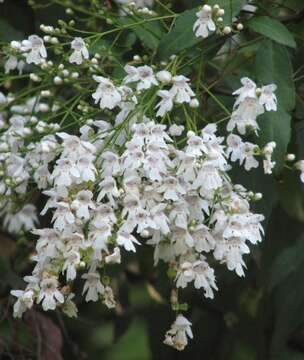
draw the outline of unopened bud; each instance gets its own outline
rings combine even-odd
[[[223,30],[223,32],[225,35],[229,35],[230,34],[232,30],[230,26],[225,26]]]
[[[295,154],[290,154],[292,153],[286,155],[286,160],[290,162],[294,161],[296,158]]]
[[[242,23],[238,23],[237,26],[237,30],[241,31],[245,28],[244,27]]]
[[[54,80],[54,84],[57,85],[61,85],[63,82],[62,78],[58,76],[55,76]]]
[[[191,100],[189,104],[190,107],[193,108],[198,108],[199,106],[199,101],[195,98]]]

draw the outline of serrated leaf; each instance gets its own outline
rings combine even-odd
[[[258,16],[253,18],[247,22],[247,26],[252,30],[262,35],[275,41],[280,44],[288,46],[294,48],[296,47],[296,43],[291,32],[289,31],[287,27],[280,22],[267,16]]]

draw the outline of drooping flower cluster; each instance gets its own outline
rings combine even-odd
[[[155,265],[161,260],[166,262],[174,273],[177,288],[184,288],[192,283],[196,289],[202,289],[205,297],[212,298],[217,287],[214,270],[208,263],[208,256],[212,256],[240,276],[244,275],[243,255],[249,253],[247,242],[255,244],[261,241],[263,215],[251,214],[249,206],[251,195],[240,185],[233,185],[227,173],[229,168],[223,138],[217,136],[214,123],[207,126],[197,135],[188,131],[186,147],[182,150],[175,147],[164,126],[145,118],[143,123],[134,124],[132,137],[121,154],[109,150],[96,157],[96,145],[66,133],[56,134],[63,140],[61,154],[50,177],[53,187],[45,192],[50,197],[43,212],[53,208],[53,228],[33,231],[39,238],[36,248],[37,254],[34,259],[37,263],[25,292],[12,292],[19,297],[14,310],[18,316],[35,302],[41,303],[44,310],[53,309],[58,306],[74,316],[77,310],[71,299],[72,293],[67,291],[67,285],[58,283],[60,274],[64,274],[67,282],[74,280],[80,270],[85,281],[83,292],[87,301],[96,301],[101,297],[109,308],[115,304],[111,287],[101,279],[99,269],[120,261],[121,250],[134,252],[143,241],[153,246]],[[168,332],[166,343],[171,342],[176,348],[183,349],[186,337],[175,326]]]
[[[1,173],[0,186],[0,208],[1,214],[4,218],[3,222],[5,227],[12,233],[17,233],[21,230],[31,230],[38,221],[36,213],[35,206],[31,204],[27,204],[29,182],[34,181],[37,185],[38,189],[47,189],[50,173],[47,165],[52,162],[57,155],[57,141],[54,135],[50,134],[58,129],[58,124],[49,124],[38,119],[39,114],[49,110],[49,106],[35,98],[31,98],[23,105],[11,105],[12,116],[6,121],[3,120],[2,129],[6,129],[0,134],[0,156],[1,162],[0,169]],[[14,100],[13,98],[5,97],[8,103]],[[17,197],[20,201],[15,201]]]
[[[231,117],[227,125],[227,131],[231,132],[236,129],[240,135],[245,135],[248,130],[253,131],[257,134],[259,129],[257,118],[266,111],[277,111],[277,99],[275,94],[276,86],[277,85],[271,84],[258,89],[256,84],[249,78],[242,78],[241,82],[243,86],[232,94],[237,96],[237,97]],[[263,165],[265,174],[271,174],[275,164],[271,158],[273,152],[276,146],[275,142],[271,142],[265,145],[264,149],[259,149],[258,145],[248,142],[243,142],[240,136],[231,133],[227,138],[228,152],[233,162],[238,161],[243,165],[248,172],[252,168],[258,168],[258,162],[254,156],[259,155],[264,156]]]
[[[19,317],[36,303],[46,310],[59,308],[69,316],[77,316],[77,309],[74,300],[73,280],[84,279],[82,293],[86,301],[102,301],[109,309],[116,306],[110,278],[106,274],[109,266],[120,263],[125,252],[136,252],[136,248],[147,244],[153,248],[155,266],[161,261],[166,263],[175,288],[183,289],[192,285],[206,297],[212,299],[217,288],[215,263],[222,264],[239,276],[244,276],[245,262],[243,257],[250,252],[249,246],[261,242],[263,215],[251,213],[250,202],[261,197],[231,181],[229,159],[233,162],[237,161],[248,170],[259,166],[258,157],[263,157],[264,173],[271,173],[274,163],[271,158],[276,143],[270,142],[261,149],[253,143],[245,142],[233,130],[242,135],[249,129],[259,132],[257,117],[265,111],[276,111],[275,84],[260,88],[248,78],[242,79],[243,87],[234,93],[237,97],[231,118],[227,124],[228,137],[218,136],[216,124],[210,123],[201,130],[194,132],[195,127],[173,124],[168,128],[163,123],[172,112],[186,104],[197,109],[199,103],[190,85],[190,79],[176,72],[170,63],[157,72],[149,65],[125,65],[126,76],[117,80],[108,77],[98,65],[98,54],[92,58],[84,39],[77,37],[70,44],[68,60],[72,67],[84,68],[89,64],[91,86],[98,84],[94,91],[89,90],[84,113],[90,108],[92,100],[99,106],[98,112],[103,111],[110,119],[106,121],[84,117],[80,120],[74,115],[76,126],[72,135],[55,123],[39,120],[46,113],[59,110],[52,101],[44,103],[38,96],[21,105],[16,105],[12,96],[0,94],[0,103],[9,105],[10,116],[0,117],[1,136],[0,155],[1,159],[0,200],[4,225],[10,232],[31,231],[38,238],[32,258],[35,264],[32,274],[24,278],[26,285],[25,290],[13,290],[11,294],[17,298],[14,307],[14,316]],[[24,70],[25,64],[34,65],[41,70],[54,69],[54,63],[47,58],[46,42],[56,44],[56,38],[48,35],[43,38],[33,35],[26,40],[11,43],[9,56],[5,64],[5,71]],[[165,336],[165,343],[179,350],[187,345],[188,338],[192,338],[191,323],[181,314],[183,310],[177,300],[175,307],[179,315]],[[216,6],[211,12],[205,5],[199,14],[195,25],[196,35],[205,37],[217,28],[213,18],[224,15]],[[30,204],[33,185],[49,198],[41,214],[52,213],[51,227],[35,229],[38,219],[34,205]],[[80,73],[68,71],[62,63],[55,67],[59,73],[52,79],[56,86],[78,79]],[[31,73],[31,81],[41,82],[40,76]],[[55,29],[43,26],[43,31],[51,34]],[[40,96],[49,96],[50,92],[44,88]],[[146,117],[147,113],[154,113],[152,120]],[[162,124],[155,122],[158,117]]]

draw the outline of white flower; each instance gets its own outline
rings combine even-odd
[[[97,200],[99,203],[106,195],[112,205],[115,206],[115,202],[114,198],[115,198],[119,197],[120,193],[117,187],[116,182],[114,178],[110,176],[107,176],[99,183],[100,191],[98,195]]]
[[[208,149],[205,143],[201,137],[200,136],[196,136],[194,133],[190,132],[188,132],[187,137],[188,137],[187,141],[187,145],[186,150],[187,154],[195,156],[201,156],[202,154],[206,154],[208,153]]]
[[[42,300],[42,306],[45,311],[50,310],[55,310],[56,306],[56,302],[57,300],[60,304],[64,302],[64,298],[62,294],[58,289],[58,281],[56,278],[52,277],[53,278],[47,278],[42,280],[40,284],[41,289],[39,295],[38,300],[36,301],[41,302]]]
[[[95,167],[93,162],[94,158],[95,157],[89,154],[83,156],[78,159],[77,164],[77,168],[79,172],[81,180],[85,182],[91,181],[94,182],[96,178],[96,173],[97,171]]]
[[[105,257],[105,262],[108,264],[120,264],[121,262],[121,255],[119,247],[115,247],[112,254],[109,255]]]
[[[275,84],[269,84],[271,85],[263,86],[261,90],[261,94],[259,98],[259,103],[262,105],[264,105],[267,111],[277,111],[277,99],[275,94],[273,93],[276,91],[277,87]]]
[[[99,76],[93,75],[93,79],[97,82],[99,83],[99,84],[96,90],[92,95],[95,101],[95,104],[99,103],[101,109],[112,109],[118,105],[121,101],[121,95],[120,93],[111,80],[108,79],[101,76]]]
[[[202,187],[204,190],[208,191],[217,189],[221,187],[223,183],[223,181],[217,168],[212,165],[207,164],[202,166],[198,173],[197,177],[192,186],[196,189]]]
[[[80,65],[83,61],[83,59],[88,59],[89,57],[89,53],[84,41],[83,40],[82,38],[78,37],[76,37],[71,43],[71,48],[74,50],[72,54],[70,55],[69,60],[70,63],[76,63],[74,64]]]
[[[22,43],[22,49],[25,51],[29,51],[29,52],[26,57],[26,62],[29,64],[33,63],[37,65],[41,63],[42,59],[47,57],[47,52],[42,38],[41,38],[36,35],[32,35],[30,36],[29,36],[28,40],[24,40]]]
[[[166,204],[162,203],[160,203],[152,208],[151,210],[151,214],[153,218],[153,222],[154,222],[156,228],[160,230],[162,233],[166,235],[167,234],[170,232],[169,224],[169,220],[166,214],[165,215]]]
[[[184,130],[184,126],[182,125],[178,125],[174,124],[169,127],[169,134],[172,136],[181,136],[181,135]]]
[[[236,105],[237,105],[244,101],[247,98],[256,98],[256,84],[250,79],[246,77],[241,79],[241,83],[244,86],[233,92],[233,95],[238,95],[235,106]]]
[[[257,160],[254,157],[254,153],[257,146],[251,143],[247,142],[242,142],[241,138],[238,136],[234,134],[230,134],[227,138],[227,152],[228,156],[231,155],[231,161],[235,161],[239,160],[239,161],[241,165],[244,163],[245,170],[249,171],[253,168],[257,168],[259,164]]]
[[[93,194],[91,191],[87,190],[83,190],[79,192],[78,192],[75,199],[71,204],[71,208],[76,211],[76,213],[77,217],[82,219],[87,220],[90,218],[90,214],[89,209],[95,209],[95,206],[93,200],[92,202]]]
[[[196,15],[198,18],[194,24],[193,29],[195,33],[196,37],[200,37],[207,38],[209,34],[209,32],[213,32],[217,29],[216,28],[215,24],[212,18],[212,8],[208,5],[204,5],[202,9],[198,12],[197,11]]]
[[[106,151],[101,154],[101,158],[103,161],[102,165],[103,173],[104,176],[110,176],[110,177],[118,175],[121,171],[121,166],[119,156],[113,152],[109,151]]]
[[[103,303],[108,307],[106,308],[112,309],[110,308],[115,308],[116,304],[114,297],[113,291],[111,287],[110,286],[106,286],[104,290],[103,299]]]
[[[173,106],[173,101],[174,95],[172,92],[165,90],[159,90],[157,93],[157,95],[161,97],[163,99],[155,106],[156,110],[158,107],[158,110],[156,114],[157,117],[162,117],[168,112],[172,110]]]
[[[300,170],[301,174],[300,175],[300,179],[303,184],[304,182],[304,160],[299,160],[301,161],[296,162],[294,166],[295,166],[296,169]]]
[[[242,163],[244,159],[243,147],[243,143],[241,138],[237,135],[233,134],[229,134],[226,141],[227,141],[227,155],[230,156],[231,156],[231,161],[235,162],[235,161],[239,160],[241,164]]]
[[[164,343],[167,345],[171,346],[180,351],[184,349],[188,343],[188,336],[191,340],[193,338],[193,334],[191,328],[191,322],[186,319],[183,315],[179,314],[176,319],[174,323],[171,326],[170,330],[167,331],[165,337]]]
[[[23,207],[20,211],[15,214],[11,214],[7,213],[4,219],[3,223],[5,227],[7,227],[8,231],[12,233],[18,233],[23,227],[26,231],[34,229],[36,223],[37,225],[38,221],[38,220],[35,206],[31,204],[27,204],[23,206]]]
[[[100,281],[100,275],[96,272],[90,272],[82,275],[82,279],[85,279],[86,281],[84,285],[83,292],[81,293],[85,294],[87,292],[85,299],[87,303],[89,301],[94,301],[94,302],[98,301],[99,297],[99,295],[103,295],[104,293],[104,287]]]
[[[263,106],[259,102],[257,98],[246,97],[239,105],[235,111],[233,111],[231,118],[227,125],[227,131],[232,131],[236,127],[239,133],[243,135],[246,133],[246,128],[249,127],[256,131],[259,129],[258,123],[256,121],[257,116],[263,114],[264,110]]]
[[[126,65],[124,69],[127,73],[128,75],[124,78],[124,82],[125,84],[133,82],[138,82],[136,87],[138,92],[139,91],[145,89],[149,89],[150,87],[154,85],[158,85],[158,83],[156,79],[152,68],[146,65],[138,67],[137,68],[129,65]]]
[[[187,261],[182,264],[177,274],[176,279],[176,286],[179,287],[185,288],[189,282],[194,281],[194,285],[196,289],[204,288],[205,292],[205,298],[214,298],[213,289],[217,291],[217,287],[215,283],[214,269],[210,268],[208,264],[204,259],[204,256],[203,258],[192,263]]]
[[[263,159],[263,163],[264,173],[267,174],[272,174],[272,170],[274,167],[276,163],[272,161],[272,155],[274,150],[276,146],[276,143],[274,142],[268,142],[263,149],[263,153],[265,157],[264,161]]]
[[[95,225],[103,221],[104,221],[112,225],[113,224],[115,224],[117,220],[114,212],[113,209],[110,204],[102,204],[97,207],[96,208],[94,212],[94,217],[92,223],[94,225]]]
[[[63,202],[59,202],[55,204],[57,208],[53,215],[52,221],[54,222],[54,228],[60,230],[58,231],[63,231],[66,227],[75,223],[75,217],[72,212],[68,203]]]
[[[94,226],[90,227],[89,237],[93,242],[93,247],[94,249],[103,250],[107,250],[107,241],[110,236],[111,236],[112,230],[111,232],[111,227],[108,223],[104,221],[99,221],[101,222],[94,222]]]
[[[75,304],[72,300],[75,296],[73,293],[70,293],[62,306],[62,311],[69,317],[77,317],[77,314],[78,310]]]
[[[172,78],[172,74],[168,71],[166,70],[162,70],[156,73],[156,78],[161,82],[166,84],[170,82],[171,82]]]
[[[60,158],[56,161],[56,165],[51,176],[51,180],[54,180],[54,184],[57,186],[69,186],[78,178],[80,178],[80,174],[79,170],[75,164],[74,162],[67,158]]]
[[[245,142],[243,145],[242,152],[243,150],[243,159],[245,159],[244,168],[248,171],[252,169],[253,168],[257,168],[259,164],[257,160],[254,157],[254,150],[256,147],[257,146],[253,144],[248,142]]]
[[[11,71],[17,68],[18,63],[18,59],[15,56],[11,55],[10,55],[8,59],[5,63],[4,67],[5,69],[5,73],[7,74]]]
[[[185,189],[181,186],[179,182],[176,178],[172,176],[169,176],[164,179],[163,185],[160,186],[157,191],[164,194],[163,195],[164,199],[169,200],[175,201],[179,200],[180,196],[185,194],[186,193]]]
[[[167,172],[167,168],[165,163],[164,160],[160,154],[152,154],[154,153],[147,155],[145,159],[144,160],[144,165],[143,167],[146,173],[147,177],[153,181],[161,181],[164,176]]]
[[[117,234],[117,243],[119,246],[123,246],[127,251],[137,252],[136,251],[134,244],[134,243],[140,245],[140,241],[139,243],[134,236],[126,231],[122,230],[119,230]]]
[[[76,267],[79,265],[80,261],[80,253],[77,251],[72,250],[64,254],[65,260],[62,269],[63,272],[66,271],[66,281],[73,280],[76,278],[77,271],[76,273]]]
[[[173,77],[173,85],[170,91],[175,97],[175,101],[178,103],[190,103],[192,97],[196,96],[195,95],[188,84],[189,80],[189,79],[182,75],[178,75],[178,76]]]
[[[214,249],[215,245],[215,240],[210,232],[209,228],[205,225],[203,224],[199,224],[192,230],[191,228],[191,235],[194,240],[195,247],[196,251],[201,252],[208,252]]]
[[[13,290],[9,293],[14,296],[18,298],[14,305],[14,317],[19,318],[21,318],[23,313],[28,309],[29,309],[33,306],[34,300],[34,292],[31,290],[27,290],[23,291],[19,290]]]
[[[247,254],[250,252],[248,247],[245,242],[237,238],[231,238],[228,240],[222,240],[218,241],[216,247],[214,251],[214,255],[215,259],[227,263],[227,268],[231,271],[235,271],[239,277],[245,276],[244,272],[243,267],[247,267],[246,266],[242,258],[242,254]]]

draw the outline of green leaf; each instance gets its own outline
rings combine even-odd
[[[2,19],[0,19],[0,41],[7,42],[14,40],[22,40],[24,36],[21,32],[12,27],[6,20]]]
[[[300,177],[300,172],[289,171],[285,170],[283,174],[284,174],[279,184],[278,188],[278,192],[281,205],[288,215],[293,218],[301,222],[304,222],[304,202],[303,185],[300,180],[299,175]]]
[[[283,24],[278,21],[267,16],[260,16],[258,17],[254,17],[247,22],[247,26],[252,30],[262,35],[275,41],[280,44],[288,46],[294,48],[296,47],[296,43],[290,31]]]
[[[266,176],[263,171],[261,167],[253,169],[249,172],[245,170],[241,167],[234,164],[234,165],[230,173],[231,178],[235,183],[242,184],[245,188],[254,192],[259,192],[263,194],[263,198],[259,201],[253,204],[253,211],[257,213],[263,214],[265,216],[265,220],[263,223],[263,227],[266,228],[273,207],[277,200],[276,188],[276,184],[274,178],[270,176]]]
[[[274,83],[278,86],[276,93],[278,99],[278,103],[288,112],[294,109],[295,105],[295,88],[293,78],[293,69],[289,54],[286,48],[269,40],[264,40],[261,44],[256,56],[255,67],[257,79],[263,85]]]
[[[276,141],[276,147],[272,157],[276,163],[276,167],[275,168],[276,172],[280,172],[284,165],[284,160],[288,145],[291,135],[291,116],[283,109],[279,106],[278,111],[274,112],[266,112],[258,118],[258,122],[260,127],[259,136],[257,140],[258,145],[263,146],[267,143],[271,141]]]
[[[138,25],[130,27],[130,28],[136,35],[144,45],[150,49],[155,50],[157,49],[161,40],[163,36],[163,27],[159,21],[148,22],[148,21]],[[138,22],[143,19],[135,19],[128,17],[123,17],[120,21],[122,25],[130,25],[134,23]]]
[[[163,37],[159,45],[158,54],[161,58],[168,58],[170,55],[179,53],[180,51],[188,48],[202,41],[202,38],[196,37],[193,31],[193,26],[197,18],[195,13],[198,12],[198,8],[193,8],[195,9],[188,10],[180,14],[172,30]]]
[[[218,5],[225,10],[225,13],[223,17],[223,21],[225,25],[231,25],[233,21],[233,19],[240,11],[247,1],[245,0],[209,0],[207,3],[211,6]]]
[[[293,79],[293,71],[292,66],[288,52],[284,46],[275,43],[269,40],[264,40],[259,49],[256,56],[255,67],[257,79],[260,85],[265,85],[273,83],[277,85],[276,93],[278,101],[278,112],[266,112],[258,119],[261,130],[257,143],[263,147],[268,142],[275,141],[277,145],[274,154],[274,160],[277,162],[276,171],[280,171],[282,169],[284,158],[291,135],[291,117],[288,112],[294,109],[295,105],[295,89]]]
[[[304,243],[303,238],[294,245],[290,247],[283,250],[279,255],[274,262],[270,272],[270,278],[268,286],[268,291],[270,292],[274,290],[280,283],[284,281],[301,266],[304,264]]]
[[[303,314],[304,298],[304,288],[302,284],[304,273],[304,265],[302,261],[301,263],[276,290],[273,295],[274,297],[274,303],[273,307],[274,313],[274,328],[273,335],[271,339],[270,356],[271,359],[280,359],[282,352],[288,343],[292,334],[303,322],[304,318]],[[303,257],[303,247],[301,252]]]

